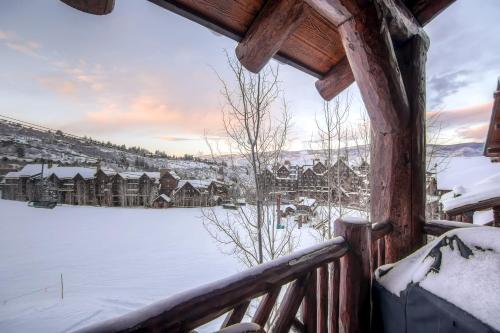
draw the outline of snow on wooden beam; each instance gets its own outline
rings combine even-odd
[[[408,100],[396,57],[393,45],[385,19],[380,17],[375,5],[371,4],[355,16],[340,26],[339,31],[344,48],[356,81],[360,90],[364,102],[375,130],[382,133],[394,133],[399,131],[407,125],[409,118],[409,107]]]
[[[333,66],[331,70],[321,79],[317,80],[315,84],[316,88],[321,96],[326,100],[331,100],[340,93],[351,85],[354,81],[354,76],[347,58],[345,56],[337,65]]]
[[[243,39],[238,45],[236,49],[236,55],[243,66],[252,72],[256,73],[260,71],[279,50],[285,41],[290,37],[300,24],[305,17],[303,0],[269,0],[260,12]]]
[[[114,8],[115,0],[60,0],[64,3],[76,9],[86,13],[97,15],[105,15],[111,13]]]

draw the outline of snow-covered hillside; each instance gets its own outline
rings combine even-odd
[[[160,168],[169,168],[174,170],[183,178],[211,179],[216,177],[220,165],[208,160],[204,161],[196,160],[190,156],[179,158],[168,157],[159,152],[153,154],[141,148],[126,148],[115,144],[98,142],[87,138],[82,138],[57,131],[42,128],[35,125],[31,127],[25,124],[20,124],[0,119],[0,157],[15,165],[22,165],[43,158],[59,164],[78,165],[94,165],[98,162],[103,166],[112,168],[118,171],[130,170],[151,171],[156,171]]]

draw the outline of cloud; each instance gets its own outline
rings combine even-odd
[[[12,50],[19,52],[32,57],[39,58],[44,58],[37,51],[42,47],[39,43],[30,40],[26,40],[19,37],[14,33],[9,31],[0,30],[0,41],[3,41],[5,45]]]
[[[134,98],[129,108],[123,107],[118,104],[113,103],[106,106],[101,110],[87,113],[87,120],[92,123],[100,126],[123,127],[135,127],[147,125],[156,127],[163,126],[173,123],[177,123],[183,119],[181,113],[168,107],[166,103],[153,96],[142,95]]]
[[[437,108],[442,106],[444,101],[447,97],[455,94],[472,82],[471,73],[469,70],[460,70],[458,71],[444,74],[436,75],[432,76],[428,83],[429,101],[429,105],[431,109]]]
[[[76,90],[76,85],[72,81],[52,76],[48,76],[46,77],[41,77],[37,78],[38,82],[47,88],[60,94],[65,95],[71,95],[75,94]]]
[[[427,112],[427,118],[434,117],[438,117],[438,121],[442,123],[443,127],[447,128],[476,125],[480,123],[488,122],[490,118],[493,102],[489,102],[487,103],[479,104],[468,107],[463,108],[442,110]]]
[[[489,123],[485,123],[480,125],[458,129],[457,132],[462,138],[466,139],[470,139],[480,141],[485,141],[486,139],[487,132],[489,127]]]

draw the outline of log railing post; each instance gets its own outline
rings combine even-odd
[[[495,227],[500,227],[500,206],[496,206],[494,207],[493,208],[493,213],[494,217],[493,224],[491,224]]]
[[[344,237],[349,245],[349,250],[347,254],[340,259],[341,266],[340,273],[339,308],[339,331],[347,333],[358,333],[370,331],[370,311],[371,306],[370,297],[371,273],[370,261],[371,259],[371,227],[368,221],[357,219],[337,219],[334,225],[335,235]]]

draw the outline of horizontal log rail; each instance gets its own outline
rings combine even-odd
[[[428,220],[424,225],[424,232],[429,235],[436,236],[440,236],[448,231],[459,228],[479,227],[479,225],[475,225],[470,223],[466,223],[446,220]]]
[[[384,221],[386,222],[381,222],[373,224],[372,225],[372,241],[376,241],[385,236],[391,233],[393,229],[393,224],[389,221]]]
[[[192,330],[217,318],[228,311],[228,317],[222,326],[235,324],[242,320],[250,301],[264,295],[255,313],[252,321],[262,326],[266,323],[277,300],[281,287],[291,282],[278,311],[278,315],[273,332],[287,332],[294,323],[297,311],[305,295],[310,299],[315,294],[315,290],[311,290],[310,285],[316,285],[316,269],[322,269],[343,256],[348,252],[349,246],[346,240],[342,237],[337,237],[329,241],[291,254],[247,270],[239,274],[176,295],[120,317],[84,328],[77,332],[136,332],[151,331],[184,332]],[[338,288],[332,285],[332,289]]]

